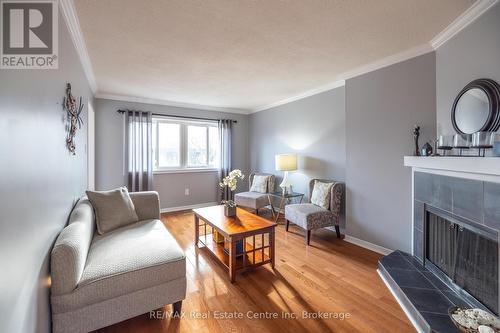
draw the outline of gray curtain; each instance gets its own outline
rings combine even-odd
[[[125,162],[127,166],[128,174],[128,189],[132,192],[153,190],[153,165],[152,142],[152,116],[151,112],[133,111],[125,111],[126,135],[126,151]]]
[[[231,162],[232,158],[231,154],[232,144],[232,136],[233,120],[223,119],[219,121],[219,127],[220,143],[221,147],[220,152],[220,160],[219,177],[220,181],[229,174],[232,169],[232,165]],[[233,193],[229,190],[230,189],[226,187],[220,190],[220,200],[233,200]]]

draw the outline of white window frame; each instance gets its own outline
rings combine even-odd
[[[180,158],[180,167],[160,167],[156,165],[153,165],[153,174],[168,173],[199,172],[213,172],[218,171],[218,165],[213,166],[208,164],[210,155],[209,144],[209,128],[212,127],[218,128],[218,121],[181,119],[165,117],[153,117],[153,126],[156,126],[156,137],[152,140],[156,139],[155,147],[158,147],[159,139],[159,123],[163,123],[176,124],[180,126],[179,134],[180,136],[179,140]],[[205,166],[188,166],[188,126],[197,126],[206,127],[206,148],[207,154]],[[155,152],[153,149],[154,161],[158,161],[159,153],[157,148]]]

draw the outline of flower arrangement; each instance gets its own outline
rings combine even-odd
[[[240,169],[233,169],[229,174],[229,175],[223,178],[219,185],[221,189],[227,186],[230,190],[231,191],[235,191],[237,188],[237,184],[239,179],[244,179],[245,176],[243,174]],[[223,199],[222,204],[224,204],[226,208],[233,208],[235,214],[236,203],[232,200],[224,200]]]

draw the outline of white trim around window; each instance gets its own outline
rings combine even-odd
[[[163,117],[153,117],[153,171],[155,174],[170,173],[205,172],[214,172],[218,171],[220,149],[218,129],[218,123],[215,121],[206,121],[182,119]],[[191,134],[193,136],[190,141],[190,130],[196,131],[196,128],[201,129],[201,137],[200,132]],[[168,131],[167,126],[170,126],[170,134],[163,131]],[[172,132],[178,135],[177,139],[175,134],[172,137]],[[195,163],[189,164],[190,160]],[[166,127],[161,125],[166,123]],[[202,136],[206,136],[204,140]]]

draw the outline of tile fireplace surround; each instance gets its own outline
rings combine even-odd
[[[414,325],[418,332],[459,332],[448,317],[448,309],[453,306],[479,307],[498,314],[499,302],[499,245],[500,223],[500,158],[456,157],[404,157],[404,165],[412,168],[413,231],[412,244],[412,254],[396,251],[381,259],[379,263],[379,273],[382,278]],[[452,278],[448,277],[445,271],[455,272]],[[454,244],[454,246],[441,246],[444,244]],[[485,299],[482,304],[478,299]]]

